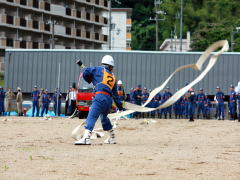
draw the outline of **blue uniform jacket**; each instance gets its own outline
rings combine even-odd
[[[236,103],[237,97],[236,92],[235,91],[231,91],[230,93],[230,97],[229,102],[232,103]]]
[[[162,97],[162,103],[166,102],[172,95],[172,93],[170,92],[165,92]]]
[[[197,95],[196,99],[198,104],[203,104],[206,99],[206,97],[204,93],[201,93]]]
[[[217,92],[216,95],[216,99],[218,102],[219,103],[224,103],[224,93],[222,92]]]
[[[31,95],[32,99],[32,101],[36,101],[34,102],[38,101],[40,92],[38,90],[36,91],[32,91]]]
[[[51,96],[48,94],[43,94],[42,99],[43,106],[44,105],[49,105],[51,101]]]
[[[4,102],[5,94],[6,93],[2,90],[0,90],[0,102]]]
[[[95,92],[103,91],[111,95],[118,108],[122,106],[122,104],[120,101],[118,94],[116,81],[114,78],[113,73],[104,66],[98,66],[96,67],[89,67],[84,69],[83,76],[84,80],[88,82],[89,84],[92,83],[95,87]],[[113,84],[114,80],[116,82]]]

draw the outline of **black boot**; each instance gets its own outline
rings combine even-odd
[[[189,122],[193,122],[194,121],[193,117],[190,117]]]
[[[165,119],[167,119],[167,115],[166,114],[164,115]]]

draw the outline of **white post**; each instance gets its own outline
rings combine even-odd
[[[61,64],[59,62],[59,67],[58,76],[58,80],[57,84],[58,82],[57,87],[58,89],[57,94],[57,98],[56,96],[57,100],[56,112],[56,116],[58,113],[58,107],[59,95],[58,91],[61,92],[59,90],[60,86],[59,88],[60,84],[60,73],[61,69],[59,68],[61,68]],[[61,109],[61,104],[60,107]]]

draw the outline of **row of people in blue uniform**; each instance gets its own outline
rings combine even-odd
[[[32,105],[33,103],[32,110],[32,117],[34,117],[36,110],[36,115],[38,118],[40,109],[41,106],[41,115],[42,117],[45,112],[47,115],[49,108],[50,103],[53,99],[54,105],[54,111],[55,115],[56,115],[60,116],[61,110],[61,103],[62,93],[56,88],[53,95],[52,96],[49,94],[47,88],[44,92],[43,90],[40,92],[37,87],[38,86],[34,86],[34,88],[31,94],[32,100]],[[41,104],[40,106],[39,101],[40,99]]]
[[[172,108],[174,112],[175,118],[188,118],[192,121],[196,110],[197,110],[196,114],[198,119],[201,114],[203,118],[210,119],[211,102],[207,95],[204,92],[202,87],[196,95],[192,88],[172,106],[162,109],[150,112],[151,113],[135,113],[134,116],[136,118],[148,116],[155,117],[156,115],[160,118],[164,117],[166,120],[167,116],[172,119]],[[144,104],[148,98],[150,92],[145,87],[142,91],[141,84],[136,88],[130,90],[129,98],[127,98],[128,101],[135,104],[140,105]],[[234,90],[234,86],[230,85],[229,104],[230,119],[233,120],[236,118],[237,106],[237,100],[239,105],[238,108],[239,115],[237,116],[240,122],[240,93],[237,94]],[[224,100],[225,96],[218,85],[216,88],[216,93],[214,98],[216,105],[216,118],[220,120],[220,119],[224,119],[225,115],[224,114]],[[169,87],[167,87],[163,94],[158,93],[146,107],[154,108],[158,107],[169,99],[173,95],[170,91]],[[121,83],[119,89],[124,92],[123,88]],[[124,96],[121,97],[124,98]]]

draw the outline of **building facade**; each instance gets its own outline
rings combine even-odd
[[[102,31],[102,27],[107,26],[108,22],[107,18],[103,18],[103,12],[108,11],[108,0],[0,0],[0,48],[7,49],[15,48],[28,49],[47,49],[51,48],[56,49],[102,49],[102,44],[107,43],[107,35],[103,35]],[[4,71],[3,58],[0,58],[0,71]]]
[[[111,20],[112,27],[111,32],[111,41],[110,41],[107,43],[111,42],[111,45],[109,49],[109,44],[103,44],[103,49],[108,50],[106,49],[117,50],[131,50],[131,35],[132,19],[131,21],[132,9],[130,8],[112,8],[111,17],[112,17]],[[104,27],[103,29],[103,33],[106,35],[110,34],[109,33],[109,27]],[[105,11],[105,17],[108,17],[108,15]]]

